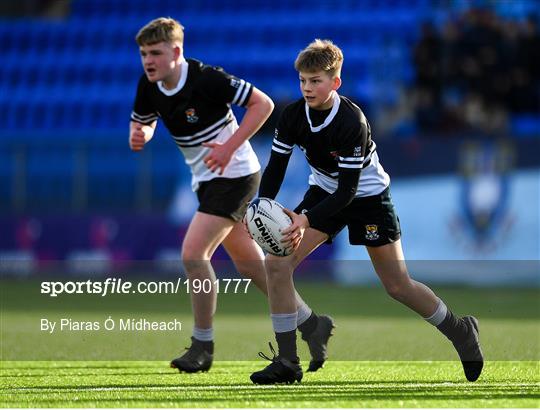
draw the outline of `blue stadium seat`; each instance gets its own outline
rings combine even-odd
[[[345,0],[341,1],[317,0],[308,3],[300,0],[280,0],[257,2],[250,0],[202,0],[180,3],[175,0],[72,0],[70,17],[65,20],[2,21],[0,32],[5,50],[1,72],[2,90],[8,90],[10,99],[18,100],[8,112],[15,117],[6,121],[7,127],[32,129],[36,124],[56,128],[91,127],[113,129],[125,126],[124,113],[130,114],[134,86],[142,72],[134,37],[140,26],[152,18],[163,15],[177,17],[186,27],[186,55],[213,64],[223,65],[227,71],[247,78],[275,98],[298,97],[298,87],[292,61],[298,51],[316,37],[331,38],[346,51],[346,68],[354,73],[351,77],[360,84],[368,82],[372,74],[368,62],[389,38],[398,38],[408,47],[416,37],[420,13],[431,7],[430,0]],[[29,88],[37,102],[23,106]],[[405,65],[400,75],[410,79],[410,69]],[[1,95],[0,105],[9,99]],[[39,70],[35,69],[35,61],[39,61]]]

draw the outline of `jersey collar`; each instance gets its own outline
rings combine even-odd
[[[306,101],[305,105],[305,109],[306,117],[310,127],[311,132],[318,132],[322,129],[329,125],[334,118],[337,113],[341,101],[338,93],[334,91],[333,97],[334,101],[331,111],[325,119],[323,123],[316,127],[313,127],[312,122],[309,115],[309,107]]]
[[[162,81],[157,81],[157,85],[160,91],[167,96],[171,96],[175,94],[181,90],[185,84],[187,79],[188,71],[189,67],[187,62],[184,58],[181,63],[181,75],[178,83],[175,88],[169,90],[164,87]]]

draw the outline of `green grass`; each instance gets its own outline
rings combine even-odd
[[[179,374],[162,362],[4,362],[1,381],[0,406],[6,407],[344,407],[537,407],[540,399],[538,362],[487,362],[484,374],[476,383],[465,382],[461,372],[460,364],[455,362],[331,362],[322,370],[314,374],[306,374],[302,383],[293,385],[255,386],[248,379],[249,373],[262,367],[263,362],[217,362],[209,373],[191,375]]]
[[[257,360],[257,352],[263,350],[268,354],[267,342],[273,339],[266,301],[257,293],[220,295],[215,325],[216,340],[215,365],[209,373],[193,375],[179,374],[168,366],[168,360],[178,355],[188,343],[192,324],[188,295],[113,295],[104,298],[94,295],[81,295],[50,298],[39,294],[39,283],[2,281],[0,289],[1,329],[0,407],[540,407],[540,300],[537,289],[481,289],[442,288],[435,290],[457,314],[473,314],[479,318],[482,346],[487,359],[484,372],[477,383],[466,383],[460,364],[450,343],[431,326],[390,298],[379,288],[359,288],[330,285],[299,284],[300,292],[315,310],[333,315],[338,326],[330,344],[331,359],[320,373],[306,374],[302,383],[290,386],[253,386],[249,380],[250,373],[267,365],[263,360]],[[87,321],[102,321],[109,316],[116,318],[145,318],[149,320],[180,320],[184,324],[181,332],[143,332],[97,331],[46,333],[39,330],[40,318],[57,320],[63,317]],[[299,341],[299,353],[303,361],[309,357],[305,344]]]

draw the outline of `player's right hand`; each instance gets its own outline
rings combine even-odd
[[[145,134],[142,129],[143,125],[137,122],[132,130],[131,129],[129,140],[129,144],[132,151],[139,151],[143,150],[145,143]]]
[[[293,251],[298,248],[303,237],[305,229],[309,228],[309,221],[305,214],[298,214],[288,209],[284,208],[283,211],[290,217],[292,221],[291,225],[287,228],[283,229],[281,232],[283,236],[281,241],[286,248],[292,247]]]

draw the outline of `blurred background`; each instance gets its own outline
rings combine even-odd
[[[223,67],[228,72],[249,81],[272,97],[277,108],[263,130],[251,140],[263,166],[267,163],[273,128],[283,107],[301,96],[293,63],[297,53],[315,38],[331,39],[345,51],[342,93],[357,102],[369,118],[382,162],[392,178],[392,192],[402,225],[404,250],[419,276],[431,281],[486,285],[509,284],[538,287],[540,250],[540,65],[539,2],[534,0],[466,1],[436,0],[314,0],[310,1],[194,0],[186,3],[170,0],[23,0],[0,2],[0,37],[3,50],[0,76],[0,259],[5,269],[25,275],[51,261],[107,261],[107,266],[125,260],[178,261],[181,240],[197,204],[183,158],[161,123],[152,142],[138,155],[128,148],[128,124],[137,83],[142,70],[134,37],[140,27],[157,16],[173,16],[185,26],[185,56]],[[296,152],[278,200],[294,208],[307,188],[308,164]],[[341,234],[333,247],[323,246],[311,256],[312,260],[349,261],[367,258],[363,248],[349,246],[346,232]],[[335,265],[310,276],[347,283],[366,283],[376,279],[375,275]],[[464,267],[458,261],[498,262]],[[227,258],[221,249],[215,258]]]

